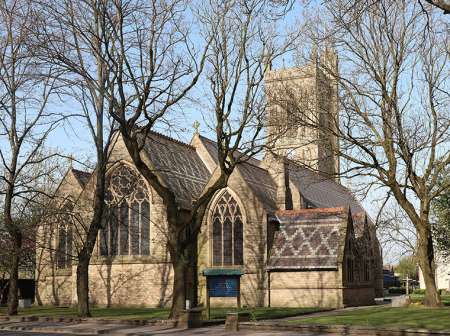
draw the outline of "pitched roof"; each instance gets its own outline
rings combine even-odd
[[[276,204],[276,186],[268,171],[261,167],[261,161],[254,158],[248,158],[248,160],[238,165],[237,169],[242,175],[244,179],[257,197],[262,203],[266,210],[273,212],[277,209]],[[217,143],[200,135],[200,139],[210,155],[216,163],[218,162],[217,151]]]
[[[319,208],[334,207],[345,207],[349,206],[353,214],[361,213],[365,211],[359,202],[354,197],[350,190],[340,184],[333,179],[302,166],[292,161],[289,161],[289,176],[292,182],[299,190],[304,199],[315,207]]]
[[[146,140],[144,149],[160,175],[170,189],[176,191],[178,200],[181,207],[189,209],[195,197],[199,195],[206,184],[211,174],[197,152],[195,147],[157,132],[150,132]],[[292,183],[299,189],[302,196],[306,201],[315,207],[322,208],[349,206],[354,214],[366,212],[349,190],[334,180],[319,174],[294,162],[289,160],[289,177]],[[238,165],[236,169],[242,176],[247,184],[269,213],[273,213],[277,210],[276,201],[276,185],[268,170],[263,167],[262,161],[254,158],[248,158],[248,160]],[[198,137],[211,158],[217,163],[217,142],[202,136]]]
[[[308,209],[277,211],[276,216],[280,224],[280,229],[275,233],[275,237],[268,265],[268,269],[273,270],[300,269],[336,269],[340,261],[341,255],[340,251],[343,246],[347,232],[347,227],[349,223],[348,209],[341,207],[336,208]]]
[[[209,172],[196,151],[195,147],[161,134],[154,132],[150,132],[146,139],[144,149],[158,173],[166,184],[171,190],[176,192],[176,196],[180,206],[186,209],[190,209],[193,199],[199,195],[206,184],[210,176]]]
[[[73,174],[82,187],[84,188],[88,181],[91,175],[91,173],[79,170],[72,168],[71,170]]]

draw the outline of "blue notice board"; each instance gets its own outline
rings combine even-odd
[[[210,297],[238,297],[240,290],[240,276],[233,276],[221,275],[219,276],[207,276],[208,285],[207,283],[208,289],[208,293]]]

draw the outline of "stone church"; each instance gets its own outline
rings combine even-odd
[[[359,202],[333,175],[339,170],[339,161],[333,154],[332,146],[339,146],[336,139],[324,137],[316,132],[299,127],[278,137],[273,152],[266,154],[262,160],[252,158],[237,167],[229,180],[228,187],[218,192],[211,202],[205,217],[198,244],[199,299],[204,305],[206,296],[205,270],[239,270],[242,274],[240,282],[241,301],[244,306],[302,307],[337,307],[374,304],[374,297],[382,295],[382,267],[381,253],[372,222]],[[99,235],[89,271],[91,300],[93,304],[157,307],[170,305],[173,274],[166,246],[166,230],[165,207],[160,196],[147,184],[134,167],[124,145],[119,136],[111,153],[111,165],[108,175],[108,217]],[[61,207],[78,209],[76,218],[68,218],[65,214],[55,215],[54,223],[40,226],[36,275],[39,294],[44,303],[68,305],[76,302],[76,265],[72,257],[77,241],[83,234],[79,223],[89,216],[90,201],[94,184],[90,173],[69,168],[55,194]],[[143,149],[146,160],[157,170],[161,179],[176,192],[179,204],[189,210],[192,199],[201,192],[217,163],[217,143],[195,132],[189,144],[158,133],[150,133]],[[337,85],[320,69],[323,63],[337,67],[337,57],[328,50],[324,55],[305,67],[270,71],[266,78],[266,93],[283,84],[300,86],[315,107],[327,112],[321,122],[328,123],[337,119]],[[271,106],[268,117],[286,123],[292,122],[289,112],[278,106]],[[211,298],[211,305],[233,306],[236,301],[229,298]],[[269,137],[276,134],[277,127],[272,124],[267,127]]]

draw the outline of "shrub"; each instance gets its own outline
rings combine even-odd
[[[406,289],[403,287],[391,287],[388,289],[390,294],[404,294],[406,293]]]

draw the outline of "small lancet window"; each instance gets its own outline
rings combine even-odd
[[[72,205],[68,202],[61,208],[60,213],[57,217],[58,219],[57,227],[56,258],[56,265],[57,269],[66,269],[72,267],[72,223],[70,219],[71,217]]]

